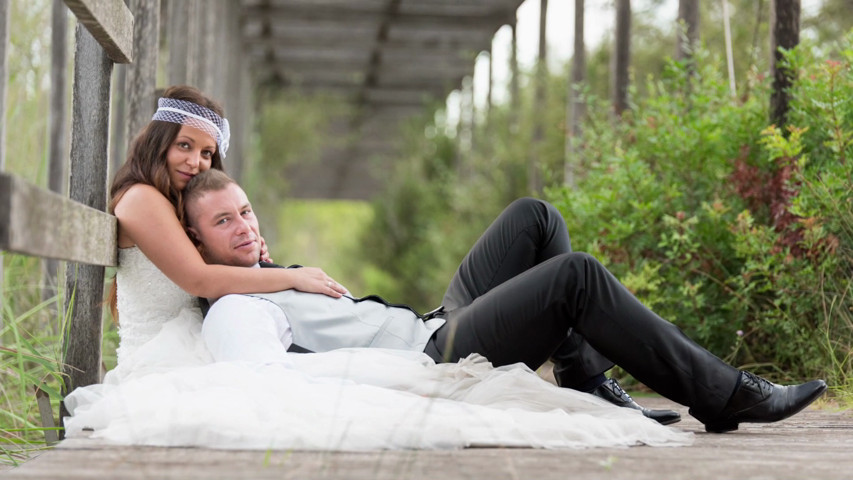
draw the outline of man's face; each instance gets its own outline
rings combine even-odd
[[[244,191],[237,184],[228,184],[224,190],[207,192],[187,207],[187,212],[190,225],[189,230],[201,244],[200,252],[207,263],[240,266],[252,266],[258,263],[260,254],[260,239],[258,222]]]

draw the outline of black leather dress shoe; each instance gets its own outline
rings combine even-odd
[[[640,410],[643,415],[664,425],[675,423],[681,420],[680,413],[670,410],[654,410],[645,408],[636,403],[621,387],[615,379],[609,379],[588,393],[590,393],[594,395],[618,406]]]
[[[796,414],[817,399],[826,390],[826,383],[822,380],[814,380],[803,384],[790,386],[780,386],[751,373],[742,371],[739,386],[733,394],[727,405],[715,420],[703,421],[707,432],[721,433],[738,429],[740,422],[767,423],[778,421]]]

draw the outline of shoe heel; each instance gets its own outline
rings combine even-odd
[[[739,423],[735,421],[726,421],[728,422],[711,423],[705,424],[705,428],[706,432],[711,433],[723,433],[738,430]]]

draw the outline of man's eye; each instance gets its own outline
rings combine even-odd
[[[224,224],[229,220],[226,218],[221,218],[223,219],[219,219],[216,223],[216,225],[220,225]]]

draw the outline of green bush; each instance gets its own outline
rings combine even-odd
[[[602,260],[640,299],[664,317],[678,324],[699,342],[733,363],[762,371],[783,380],[826,375],[837,385],[850,384],[850,350],[853,340],[850,281],[853,270],[851,259],[851,151],[853,147],[853,75],[851,71],[851,35],[838,50],[840,60],[817,59],[807,44],[788,54],[788,61],[797,73],[789,118],[790,126],[784,130],[767,125],[767,83],[759,76],[752,77],[749,96],[736,100],[729,97],[719,64],[697,55],[695,75],[682,65],[671,63],[660,80],[650,81],[648,97],[638,100],[631,113],[615,124],[607,118],[605,104],[593,98],[583,137],[584,158],[577,187],[551,189],[548,196],[565,214],[576,250],[588,250]]]
[[[590,116],[584,127],[582,164],[577,166],[577,187],[550,189],[548,197],[565,214],[575,249],[592,252],[649,307],[686,330],[689,335],[724,356],[743,327],[741,318],[725,306],[732,295],[724,280],[740,267],[733,250],[733,233],[729,229],[745,202],[734,196],[728,181],[735,159],[755,157],[754,145],[763,126],[766,106],[757,94],[740,101],[731,98],[720,65],[697,52],[695,74],[682,64],[670,62],[660,80],[649,79],[647,93],[620,122],[611,122],[606,103],[595,98],[588,99]]]

